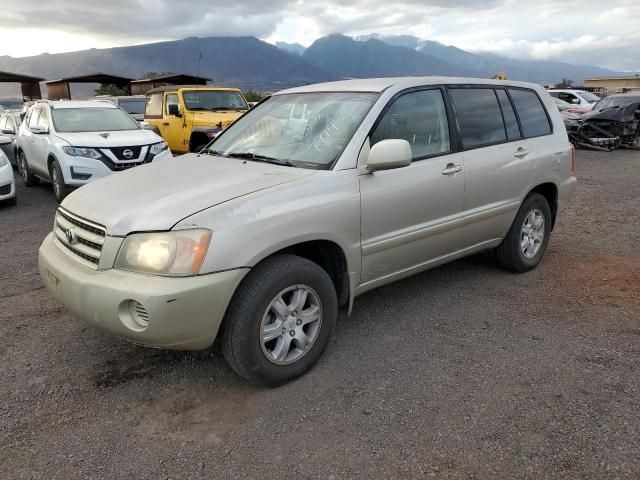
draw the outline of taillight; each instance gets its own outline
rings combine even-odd
[[[570,176],[575,176],[575,166],[576,150],[575,146],[571,143],[571,151],[570,170]]]

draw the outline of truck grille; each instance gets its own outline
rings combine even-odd
[[[74,215],[67,211],[59,207],[55,219],[54,232],[59,245],[69,254],[85,266],[97,270],[106,234],[106,229],[102,226],[86,220]]]

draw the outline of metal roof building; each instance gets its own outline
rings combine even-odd
[[[39,83],[44,80],[43,78],[20,74],[0,71],[0,83],[18,83],[21,85],[22,97],[26,100],[34,100],[41,99],[41,92]]]
[[[156,77],[130,81],[131,91],[132,95],[146,94],[146,92],[154,88],[170,85],[205,85],[213,79],[203,77],[185,74],[169,74]]]
[[[111,84],[124,89],[130,94],[130,86],[131,78],[99,73],[85,75],[65,78],[56,80],[52,80],[45,82],[47,89],[47,97],[52,100],[71,99],[70,83],[88,83]]]

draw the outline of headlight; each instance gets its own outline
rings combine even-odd
[[[0,152],[0,167],[2,167],[6,166],[9,162],[7,157],[1,149]]]
[[[153,155],[157,155],[163,151],[167,150],[168,149],[168,145],[165,141],[151,145],[150,152]]]
[[[72,156],[90,158],[94,159],[98,159],[102,156],[96,149],[90,148],[77,147],[69,146],[63,146],[62,149],[65,154]]]
[[[170,276],[195,275],[199,273],[208,249],[212,235],[211,231],[204,229],[194,229],[170,232],[132,234],[126,238],[121,247],[114,266],[121,269],[153,274]]]

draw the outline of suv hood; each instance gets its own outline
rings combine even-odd
[[[189,112],[187,116],[185,116],[185,123],[192,123],[193,126],[218,126],[221,122],[223,127],[225,127],[233,122],[238,118],[245,113],[245,111],[223,110],[217,111],[201,111]]]
[[[104,132],[88,132],[58,133],[55,135],[62,140],[68,142],[71,146],[82,147],[97,147],[104,148],[146,145],[162,141],[162,138],[150,130],[140,129],[135,130]]]
[[[168,231],[182,219],[202,210],[251,193],[312,175],[317,171],[206,155],[188,154],[168,161],[153,163],[116,173],[87,185],[73,192],[62,203],[62,207],[79,216],[105,226],[108,235],[121,236],[140,231]]]

